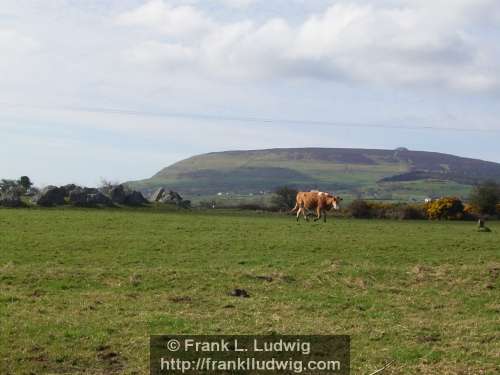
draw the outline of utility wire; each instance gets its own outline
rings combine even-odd
[[[1,106],[18,108],[23,109],[32,109],[50,111],[65,111],[95,113],[110,115],[141,116],[152,117],[177,118],[184,118],[208,121],[227,121],[268,124],[312,125],[334,127],[363,128],[398,129],[407,130],[433,130],[459,132],[470,132],[493,133],[500,132],[500,129],[476,128],[446,127],[431,125],[392,125],[373,123],[341,122],[317,120],[301,119],[272,118],[244,116],[220,115],[197,113],[169,112],[158,112],[138,110],[133,110],[117,108],[91,107],[75,107],[71,106],[61,107],[35,106],[0,102]]]

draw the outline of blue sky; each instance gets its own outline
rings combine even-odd
[[[253,0],[163,0],[141,1],[0,0],[0,136],[4,140],[0,149],[0,178],[16,178],[27,173],[40,185],[70,183],[97,184],[101,178],[118,181],[148,177],[169,164],[194,154],[220,150],[283,147],[339,147],[394,148],[402,146],[417,150],[438,151],[500,162],[500,46],[500,3],[496,0],[330,0],[277,0],[273,1]],[[270,122],[231,120],[235,118],[274,119]],[[108,109],[125,110],[112,113]]]

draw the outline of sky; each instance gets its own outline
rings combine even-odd
[[[435,151],[500,162],[500,1],[494,0],[151,0],[0,0],[0,170],[0,178],[15,178],[28,174],[37,185],[76,183],[96,186],[103,178],[114,182],[148,178],[164,167],[189,156],[214,151],[284,147],[304,147],[409,148],[414,150]]]

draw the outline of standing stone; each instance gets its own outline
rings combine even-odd
[[[164,198],[165,194],[165,189],[162,187],[158,189],[151,195],[150,201],[155,202],[159,202]]]

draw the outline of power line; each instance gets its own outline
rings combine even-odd
[[[25,109],[32,109],[50,111],[65,111],[95,113],[110,115],[141,116],[152,117],[179,118],[185,118],[208,121],[210,120],[268,124],[312,125],[334,127],[363,128],[398,129],[405,130],[433,130],[459,132],[470,132],[493,133],[500,132],[500,129],[476,128],[444,127],[432,125],[391,125],[375,123],[341,122],[319,120],[301,119],[271,118],[247,116],[220,115],[197,113],[171,112],[160,112],[137,110],[132,110],[119,108],[87,107],[61,106],[62,107],[35,106],[0,102],[0,105],[10,107]]]

